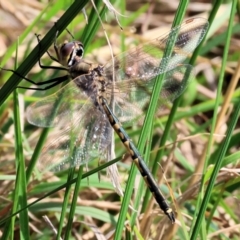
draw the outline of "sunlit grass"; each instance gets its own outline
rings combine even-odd
[[[150,239],[160,235],[165,228],[165,237],[170,239],[196,239],[200,229],[202,239],[213,238],[216,232],[223,230],[222,222],[231,227],[238,222],[238,189],[239,183],[238,170],[239,153],[238,149],[239,141],[238,125],[234,125],[238,117],[239,92],[224,77],[225,70],[239,73],[236,62],[240,60],[232,50],[226,49],[228,58],[235,63],[221,69],[221,64],[212,64],[209,52],[220,45],[227,47],[225,38],[218,39],[218,32],[208,36],[198,54],[204,53],[205,58],[197,61],[196,65],[207,62],[214,71],[214,77],[218,79],[219,71],[224,84],[218,91],[220,98],[216,101],[214,93],[202,90],[197,83],[210,89],[209,85],[204,74],[199,74],[196,79],[196,83],[192,83],[184,94],[178,107],[168,120],[169,110],[166,115],[160,111],[154,119],[152,126],[147,126],[142,134],[138,127],[128,128],[127,131],[135,143],[140,142],[140,148],[157,180],[163,193],[176,212],[177,224],[172,225],[146,191],[145,185],[139,182],[139,176],[134,165],[130,171],[131,162],[126,155],[118,164],[120,175],[120,182],[125,192],[123,200],[117,195],[106,173],[105,162],[91,162],[88,167],[90,172],[84,167],[82,177],[78,179],[75,172],[49,173],[43,175],[35,168],[41,149],[47,137],[47,130],[38,129],[25,122],[25,110],[28,105],[48,94],[55,92],[58,88],[43,92],[19,90],[20,95],[12,94],[17,85],[30,86],[14,74],[9,80],[11,73],[1,71],[2,81],[7,82],[0,91],[0,123],[1,129],[0,136],[1,190],[3,196],[0,221],[4,239],[9,239],[19,232],[23,239],[41,239],[43,233],[47,240],[54,236],[53,228],[41,218],[45,214],[59,233],[63,232],[70,236],[72,229],[77,229],[78,233],[86,239],[94,238],[96,233],[93,227],[94,224],[98,231],[106,235],[114,229],[116,239],[125,239],[133,235],[139,239]],[[36,66],[38,55],[37,43],[34,33],[40,33],[43,40],[42,54],[50,47],[56,33],[53,17],[62,9],[63,13],[72,5],[66,1],[66,5],[52,5],[43,11],[32,25],[27,28],[20,38],[20,43],[32,57],[26,56],[25,60],[18,62],[20,73],[24,75],[31,70],[29,77],[35,81],[41,81],[59,76],[63,73],[50,70],[42,70]],[[101,50],[107,45],[103,30],[89,1],[87,8],[88,25],[79,9],[68,13],[64,19],[60,18],[58,26],[62,32],[66,25],[76,39],[80,39],[84,44],[87,56],[95,60],[106,54]],[[124,11],[125,5],[120,6],[123,15],[131,15],[124,19],[122,35],[127,32],[120,42],[120,27],[115,23],[114,27],[109,27],[114,18],[100,2],[97,6],[114,49],[116,46],[113,40],[118,41],[123,50],[128,48],[128,36],[134,37],[127,28],[148,8],[144,6],[131,13]],[[211,16],[209,22],[217,29],[222,27],[214,13],[222,2],[218,1],[209,14]],[[1,60],[1,66],[8,64],[11,56],[16,49],[15,42]],[[42,200],[23,211],[19,217],[6,219],[12,213],[22,209],[28,204],[42,198]],[[116,155],[120,160],[126,151],[116,136]],[[218,115],[218,106],[227,105],[236,114],[231,116],[231,111]],[[21,144],[27,170],[17,168],[21,158]],[[230,234],[237,237],[237,233],[230,229],[221,233],[226,239]],[[58,43],[70,38],[65,30],[59,38]],[[213,132],[213,126],[220,120],[217,116],[221,116],[218,131]],[[72,195],[76,181],[78,185],[75,201]],[[219,49],[210,53],[222,58],[222,53]],[[163,142],[163,129],[168,129],[167,138]],[[45,65],[52,64],[46,56],[42,59]],[[131,210],[128,206],[129,202],[136,209],[144,209],[137,211]],[[176,17],[185,17],[184,8]],[[237,25],[228,27],[227,29],[240,27]],[[150,139],[148,133],[152,130],[153,134]],[[210,138],[217,138],[212,144]],[[237,76],[230,81],[237,81]],[[98,173],[102,176],[99,182]],[[227,93],[224,97],[220,93]],[[204,198],[205,205],[201,205]],[[202,176],[204,180],[200,185]],[[132,178],[128,179],[128,173]],[[27,186],[23,185],[26,180]],[[231,91],[226,89],[232,87]],[[197,218],[196,222],[191,220]]]

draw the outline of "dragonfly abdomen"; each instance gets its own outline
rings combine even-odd
[[[98,97],[108,118],[110,123],[120,138],[126,148],[131,155],[131,157],[141,174],[144,179],[145,182],[152,193],[155,199],[160,207],[168,217],[171,221],[173,224],[175,221],[175,217],[172,209],[168,204],[166,200],[162,194],[156,182],[149,171],[146,165],[139,152],[132,142],[131,142],[130,138],[121,126],[120,122],[117,118],[113,113],[109,107],[106,100],[102,97]]]

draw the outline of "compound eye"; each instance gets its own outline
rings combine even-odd
[[[83,56],[84,51],[82,42],[76,41],[72,41],[74,42],[64,43],[62,46],[60,50],[60,61],[62,65],[70,67],[74,65],[75,63],[80,61],[80,60]]]
[[[84,52],[82,43],[78,41],[74,41],[73,44],[74,44],[72,53],[71,54],[69,57],[67,64],[69,68],[70,67],[71,67],[77,63],[79,63],[81,60],[83,55],[83,51]]]
[[[60,63],[65,66],[66,66],[69,61],[69,60],[73,54],[75,46],[73,42],[68,42],[70,43],[66,43],[61,46],[60,53]]]

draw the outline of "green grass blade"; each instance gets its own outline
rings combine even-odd
[[[162,75],[159,75],[156,81],[156,91],[155,89],[155,85],[151,98],[154,104],[150,104],[148,111],[146,115],[146,124],[146,129],[145,131],[148,132],[147,126],[150,126],[150,121],[154,120],[154,115],[156,110],[157,104],[159,97],[159,93],[161,90],[161,85],[164,79],[164,74],[160,74]],[[181,24],[182,20],[183,20],[187,5],[188,5],[188,1],[182,1],[179,5],[178,10],[175,16],[175,19],[173,23],[172,28],[176,26]],[[169,116],[168,124],[166,127],[162,138],[161,141],[164,141],[164,145],[165,143],[170,130],[170,126],[172,125],[173,119],[174,116],[178,105],[174,104],[173,107],[173,114]],[[156,173],[159,168],[158,166],[159,162],[158,162],[160,158],[157,156],[153,166],[153,168],[152,172],[153,176],[156,176]],[[149,201],[150,196],[151,194],[149,190],[145,195],[145,202]],[[140,135],[140,139],[144,139],[144,129],[143,127],[143,132],[142,130],[143,135]],[[167,49],[172,50],[173,44],[172,46],[168,46]],[[164,54],[169,55],[169,51]],[[145,211],[145,208],[143,207],[142,211]],[[145,205],[142,206],[146,206],[146,203]],[[144,144],[144,142],[141,143]],[[142,147],[144,146],[143,144]]]
[[[217,158],[217,161],[214,167],[214,169],[203,199],[200,207],[198,215],[194,224],[191,239],[196,239],[198,235],[201,228],[203,222],[203,218],[207,207],[207,205],[210,199],[212,190],[218,173],[227,150],[230,139],[235,126],[239,116],[240,109],[240,105],[238,104],[230,121],[228,128],[226,137],[220,147],[221,150]],[[233,23],[234,18],[236,9],[236,1],[232,1],[232,9],[229,24],[227,37],[223,55],[223,59],[222,64],[217,93],[215,109],[214,113],[211,133],[207,152],[208,152],[207,156],[209,156],[210,149],[213,137],[213,135],[216,123],[218,108],[220,100],[221,91],[224,77],[224,75],[227,59],[229,49]],[[201,195],[200,193],[199,197],[200,199]]]
[[[74,191],[74,193],[72,201],[68,218],[68,222],[66,228],[65,238],[68,239],[71,233],[72,225],[74,217],[75,211],[76,211],[78,195],[79,194],[80,186],[82,178],[83,171],[83,167],[82,165],[79,169],[76,183]]]
[[[49,130],[46,128],[44,129],[43,129],[42,133],[36,146],[34,150],[34,152],[31,159],[27,172],[27,179],[28,181],[30,177],[33,170],[35,166],[39,156],[41,152],[41,150],[44,144],[47,137],[48,133]],[[70,11],[67,15],[67,17],[65,18],[69,17],[68,15],[75,14],[75,11],[73,12]],[[62,21],[60,20],[65,16],[67,12],[63,15],[63,16],[58,22],[58,23]],[[56,35],[56,29],[54,26],[50,31],[53,29],[54,29]],[[38,45],[35,49],[38,51],[39,50],[39,46]],[[54,35],[54,37],[50,42],[50,44],[55,37]],[[41,50],[42,48],[43,43],[41,43]],[[71,6],[69,9],[75,8]],[[37,55],[36,61],[38,61],[38,57]],[[44,37],[41,42],[44,42],[43,41],[45,37]],[[60,35],[60,30],[59,33]],[[64,30],[63,28],[62,30]],[[57,26],[58,28],[58,25]]]
[[[56,23],[56,25],[51,28],[41,41],[41,47],[40,56],[42,56],[48,49],[51,45],[56,35],[56,31],[59,31],[59,35],[63,30],[65,30],[68,25],[79,12],[85,5],[85,4],[89,1],[86,0],[82,1],[75,1],[64,14]],[[21,76],[25,76],[33,67],[37,62],[39,58],[39,49],[38,44],[29,55],[21,66],[17,69],[16,70]],[[13,74],[0,90],[0,107],[2,104],[6,99],[9,95],[16,87],[20,82],[21,81],[21,77],[14,74]]]
[[[202,203],[203,194],[204,188],[203,190],[204,178],[202,178],[200,189],[201,189],[201,194],[198,195],[197,203],[196,205],[196,209],[192,223],[190,234],[191,236],[192,234],[193,228],[196,228],[195,222],[198,214],[199,214],[197,210],[200,208],[200,204]],[[221,96],[220,92],[221,92],[220,84],[219,83],[217,93],[217,97],[214,103],[214,111],[215,113],[213,119],[212,128],[213,130],[215,125],[216,119],[216,115],[217,109],[220,103]],[[214,5],[208,20],[210,24],[210,26],[213,21],[222,2],[223,1],[216,1]],[[210,148],[212,140],[212,137],[213,131],[211,131],[209,140],[208,144],[208,148]],[[205,172],[208,164],[208,160],[206,158],[204,161],[205,164],[203,169],[203,173]],[[204,230],[205,226],[204,218],[203,220],[203,224],[202,225]],[[193,57],[193,61],[194,61],[196,57],[194,55]],[[223,70],[222,74],[224,72]],[[206,150],[209,151],[209,150],[210,149]]]
[[[17,90],[15,90],[13,94],[14,105],[14,120],[15,140],[15,144],[16,148],[15,149],[16,165],[17,169],[15,186],[15,190],[13,196],[13,203],[12,212],[16,211],[27,206],[27,195],[26,197],[27,188],[25,172],[25,164],[23,155],[22,136],[19,101]],[[29,239],[29,225],[28,212],[25,210],[20,213],[19,217],[20,223],[20,235],[22,239]],[[8,239],[9,236],[11,240],[14,239],[14,235],[15,217],[9,219],[6,225],[7,226],[4,230],[3,237],[2,239]],[[17,61],[18,45],[16,45],[16,56],[15,69],[17,66]]]
[[[64,195],[64,199],[62,207],[61,215],[59,223],[59,225],[57,233],[57,240],[59,240],[61,237],[62,230],[64,223],[66,212],[67,212],[68,204],[71,192],[71,184],[68,184],[66,187],[65,193]],[[68,183],[73,179],[74,175],[74,168],[70,168],[72,169],[69,169],[67,183]]]
[[[155,111],[156,109],[159,96],[159,93],[161,89],[162,83],[163,77],[164,79],[164,74],[162,74],[156,79],[151,98],[149,107],[147,112],[142,130],[140,136],[138,144],[138,148],[140,152],[143,152],[143,149],[145,145],[148,135],[154,116]],[[124,224],[125,218],[126,220],[126,215],[130,201],[131,195],[133,190],[133,186],[134,180],[136,176],[137,170],[134,165],[132,165],[130,173],[129,172],[129,177],[124,196],[121,209],[120,212],[118,223],[116,230],[115,238],[116,240],[121,238],[121,235]],[[183,9],[185,9],[187,5],[188,1],[182,1],[180,5],[179,6],[178,11],[175,18],[176,19],[175,24],[179,24],[181,22],[177,22],[177,18],[179,20],[182,18],[178,16],[182,16],[183,19],[184,12]],[[131,221],[131,226],[136,223],[135,222],[135,214],[134,217]],[[171,52],[172,47],[173,46],[168,46],[170,50]],[[164,53],[169,55],[169,52]]]
[[[16,159],[18,159],[17,169],[18,169],[17,173],[16,184],[16,189],[18,189],[18,199],[14,199],[13,201],[18,203],[18,209],[25,208],[27,205],[27,184],[25,170],[25,164],[23,155],[22,136],[21,126],[20,121],[20,117],[19,106],[17,90],[15,90],[14,93],[14,119],[16,146],[17,146],[16,151]],[[26,240],[30,239],[29,236],[30,235],[29,224],[28,212],[29,211],[25,210],[20,213],[19,217],[20,233],[21,238]]]

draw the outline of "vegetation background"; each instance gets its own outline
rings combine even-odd
[[[148,192],[140,176],[131,165],[131,161],[120,141],[115,137],[115,144],[119,173],[119,181],[124,190],[124,199],[117,194],[106,172],[106,166],[113,163],[92,162],[76,171],[72,170],[65,172],[40,174],[35,166],[43,144],[47,136],[47,131],[30,125],[25,119],[25,110],[28,105],[56,91],[58,87],[45,91],[15,90],[17,85],[30,87],[30,84],[10,72],[2,70],[0,74],[0,195],[0,229],[1,239],[125,239],[207,239],[239,239],[239,155],[239,109],[240,105],[238,84],[239,74],[239,29],[239,1],[207,1],[203,0],[189,1],[111,1],[112,6],[106,1],[94,1],[96,10],[91,1],[15,1],[0,1],[0,67],[16,69],[18,73],[38,82],[61,76],[61,72],[52,70],[40,69],[37,63],[39,54],[35,33],[41,34],[42,41],[41,56],[51,46],[56,34],[56,25],[59,32],[63,32],[58,39],[58,44],[69,38],[66,27],[74,34],[75,39],[79,39],[84,43],[86,59],[103,65],[111,59],[110,51],[106,39],[107,34],[114,54],[125,51],[133,43],[142,44],[163,34],[170,29],[173,22],[199,16],[208,19],[210,28],[204,43],[194,56],[199,55],[194,64],[197,79],[190,84],[181,99],[174,103],[172,112],[166,111],[153,121],[153,135],[145,149],[144,156],[149,156],[148,165],[158,181],[162,191],[176,212],[177,220],[173,226],[166,218]],[[135,144],[140,140],[141,130],[135,126],[127,130]],[[52,65],[52,62],[45,53],[43,59],[44,65]],[[99,18],[103,21],[104,30],[101,24]]]

